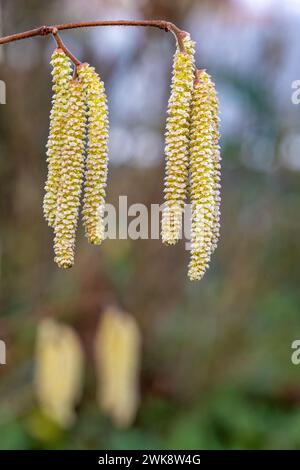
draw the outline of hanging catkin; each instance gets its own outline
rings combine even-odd
[[[194,76],[194,43],[188,34],[184,37],[184,46],[186,52],[181,52],[178,47],[174,57],[171,93],[167,109],[166,142],[165,150],[166,160],[166,170],[164,194],[165,201],[162,218],[162,239],[164,243],[172,245],[177,242],[180,237],[182,222],[182,215],[187,194],[188,170],[189,138],[190,114],[190,109]]]
[[[57,203],[57,213],[55,223],[55,239],[54,244],[55,260],[59,267],[68,268],[74,264],[74,256],[75,238],[78,219],[79,208],[83,177],[84,161],[84,144],[86,115],[85,97],[82,85],[78,80],[72,80],[70,86],[70,96],[66,129],[66,137],[62,151],[61,174],[60,184]]]
[[[57,195],[60,182],[61,168],[62,148],[64,144],[65,136],[66,120],[70,91],[69,87],[72,76],[71,64],[69,59],[61,49],[57,48],[54,51],[51,58],[53,82],[53,92],[52,107],[50,115],[50,128],[47,146],[48,177],[45,187],[45,193],[43,207],[45,219],[52,228],[55,222],[57,205]]]
[[[36,354],[35,363],[35,388],[38,401],[43,412],[63,428],[68,428],[73,425],[76,417],[75,408],[82,394],[83,384],[84,358],[80,341],[76,332],[69,326],[58,322],[50,318],[45,318],[39,324],[37,334]]]
[[[191,114],[190,141],[190,166],[191,188],[192,216],[191,239],[191,256],[188,273],[190,280],[200,280],[209,264],[212,251],[215,247],[217,235],[219,231],[219,175],[218,132],[217,126],[218,118],[218,108],[209,75],[203,70],[198,70],[196,74],[192,101]]]
[[[107,100],[103,83],[93,67],[83,63],[78,69],[79,78],[83,85],[86,96],[88,111],[88,140],[86,164],[85,180],[83,204],[83,219],[86,235],[90,243],[95,244],[100,244],[104,238],[104,229],[103,220],[105,205],[105,197],[108,166],[108,115]]]
[[[213,130],[213,166],[214,170],[213,174],[214,186],[214,206],[212,234],[212,252],[216,249],[220,234],[220,208],[221,198],[220,189],[221,187],[220,182],[221,158],[219,140],[219,120],[220,122],[219,114],[219,102],[216,90],[215,85],[210,76],[207,74],[208,79],[207,81],[210,99],[211,103],[213,120],[212,124]]]
[[[128,313],[122,311],[114,307],[110,307],[103,312],[99,326],[96,331],[95,346],[95,358],[97,382],[97,392],[99,405],[104,412],[111,416],[115,425],[119,427],[128,427],[133,421],[135,417],[139,403],[140,395],[139,384],[141,346],[141,336],[138,325],[133,317]]]

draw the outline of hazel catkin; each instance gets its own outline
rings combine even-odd
[[[171,245],[175,244],[181,236],[182,217],[187,191],[188,176],[189,142],[190,110],[194,76],[194,43],[188,34],[184,38],[185,52],[181,52],[178,47],[174,57],[171,91],[167,112],[166,139],[165,153],[166,157],[166,170],[164,194],[165,203],[164,204],[162,218],[162,239],[164,243]]]
[[[43,209],[45,218],[50,226],[54,227],[56,216],[58,188],[60,183],[62,150],[65,139],[66,122],[68,106],[70,94],[70,84],[72,76],[72,72],[70,60],[62,50],[58,48],[54,50],[51,58],[53,82],[53,92],[52,107],[50,115],[50,128],[47,146],[47,151],[48,173],[43,204]]]
[[[35,365],[35,389],[37,397],[41,410],[62,428],[68,428],[73,425],[76,417],[75,408],[82,394],[83,384],[84,358],[81,344],[77,333],[69,326],[56,321],[51,318],[45,318],[38,324]]]
[[[104,238],[104,227],[103,220],[105,205],[106,184],[108,167],[108,115],[107,100],[103,83],[93,67],[86,63],[78,67],[78,74],[83,86],[85,92],[87,104],[88,122],[87,126],[88,134],[86,165],[84,190],[83,205],[83,220],[86,235],[90,243],[95,244],[100,244]]]
[[[59,267],[68,268],[74,264],[74,253],[76,229],[77,228],[80,198],[82,187],[84,163],[84,145],[86,112],[85,97],[82,84],[77,80],[72,80],[70,86],[70,96],[66,128],[66,136],[62,150],[61,173],[61,177],[57,203],[57,211],[55,223],[55,238],[54,242],[55,260]]]
[[[191,237],[191,255],[188,273],[190,280],[201,280],[209,264],[212,251],[215,247],[217,235],[219,231],[219,221],[218,217],[219,203],[219,166],[217,153],[218,147],[218,132],[216,126],[218,118],[218,108],[214,100],[214,96],[209,75],[203,69],[196,72],[191,110],[190,145],[190,167],[191,189],[192,218]]]
[[[104,412],[111,417],[116,426],[125,428],[131,425],[136,415],[140,399],[139,381],[140,369],[141,345],[141,334],[138,325],[133,317],[128,313],[122,311],[115,307],[109,307],[103,312],[99,326],[96,331],[95,344],[95,359],[97,383],[97,392],[99,405]]]
[[[208,77],[207,84],[209,92],[213,121],[212,119],[213,151],[213,162],[214,198],[214,206],[212,234],[212,252],[216,249],[220,234],[220,211],[221,195],[220,191],[221,187],[220,182],[221,158],[219,140],[220,137],[219,132],[219,102],[216,90],[215,85],[210,76],[207,74]]]

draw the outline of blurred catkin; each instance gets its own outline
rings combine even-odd
[[[111,307],[102,314],[96,334],[95,343],[95,357],[98,387],[98,399],[99,405],[104,412],[110,415],[115,425],[119,427],[128,427],[134,420],[139,402],[139,380],[141,345],[141,339],[138,327],[133,317],[127,313]]]
[[[194,43],[188,34],[184,37],[184,45],[186,52],[182,52],[177,48],[174,58],[172,84],[167,113],[166,138],[165,154],[166,156],[166,170],[164,194],[165,202],[162,217],[162,239],[165,244],[175,244],[180,237],[182,222],[182,215],[187,194],[188,173],[190,110],[191,101],[194,77]]]
[[[192,102],[190,136],[190,165],[192,216],[191,239],[191,256],[188,273],[190,280],[201,280],[209,264],[212,251],[215,247],[217,234],[219,233],[219,219],[218,215],[219,207],[219,155],[215,154],[219,150],[218,143],[218,131],[217,127],[218,117],[218,107],[215,99],[215,95],[209,75],[203,70],[198,70],[196,74]]]
[[[57,195],[60,182],[62,150],[65,140],[67,111],[70,94],[70,83],[72,76],[72,72],[70,60],[61,49],[55,49],[51,58],[53,82],[53,92],[52,107],[50,115],[50,128],[47,146],[48,177],[45,187],[45,193],[43,207],[45,219],[52,228],[55,222],[57,205]]]
[[[108,115],[107,100],[103,83],[94,68],[85,63],[78,68],[78,72],[79,78],[82,83],[86,96],[88,111],[88,140],[86,164],[85,180],[83,204],[83,219],[86,235],[90,243],[95,244],[100,244],[104,238],[104,225],[103,220],[105,205],[106,184],[108,167]]]
[[[57,203],[57,213],[55,223],[55,238],[54,242],[55,260],[59,267],[68,268],[74,264],[74,256],[75,240],[83,178],[84,162],[84,145],[86,114],[85,96],[81,82],[77,80],[72,80],[70,86],[70,96],[64,143],[62,151],[61,170],[61,177]]]
[[[44,413],[63,428],[67,428],[73,424],[75,417],[74,409],[78,402],[81,396],[83,379],[83,354],[80,342],[78,337],[74,330],[70,327],[59,323],[51,319],[45,319],[40,324],[38,328],[36,350],[35,387],[37,396],[40,406]]]

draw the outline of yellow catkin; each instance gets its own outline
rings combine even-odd
[[[50,115],[50,130],[47,145],[47,149],[48,175],[45,187],[45,193],[43,205],[44,215],[49,225],[53,227],[55,222],[57,205],[57,195],[60,182],[62,149],[65,138],[65,126],[70,92],[69,87],[72,76],[72,72],[70,60],[61,49],[55,49],[52,55],[51,62],[53,68],[52,72],[53,80],[53,92],[52,107]]]
[[[219,120],[220,122],[219,113],[219,102],[216,90],[215,85],[210,76],[208,74],[208,86],[212,109],[213,123],[213,165],[214,171],[213,175],[214,181],[214,206],[213,223],[212,248],[212,252],[216,249],[220,234],[220,210],[221,196],[220,191],[221,187],[220,182],[221,158],[219,140]]]
[[[82,393],[83,365],[84,358],[79,338],[75,331],[69,326],[59,323],[52,319],[44,319],[39,325],[38,329],[36,350],[35,367],[35,390],[39,404],[44,413],[63,428],[67,428],[73,424],[75,417],[75,408]]]
[[[214,100],[215,95],[212,90],[210,76],[204,71],[197,71],[193,94],[191,112],[190,143],[190,167],[191,189],[192,215],[191,240],[191,256],[188,273],[190,280],[201,280],[209,264],[211,255],[216,243],[215,237],[219,230],[218,210],[219,206],[219,162],[216,153],[218,149],[217,137],[218,133],[216,126],[218,118],[218,108]]]
[[[95,357],[98,387],[97,388],[99,405],[104,412],[110,415],[115,425],[119,427],[128,427],[134,420],[137,410],[139,402],[139,379],[141,347],[141,338],[138,326],[132,316],[111,306],[102,314],[96,334],[95,343]]]
[[[166,170],[164,194],[165,202],[163,209],[162,220],[162,241],[167,244],[171,245],[176,243],[180,237],[182,224],[182,215],[187,193],[188,171],[189,137],[190,115],[190,107],[192,94],[194,75],[194,43],[188,34],[184,37],[184,44],[186,52],[182,52],[177,48],[174,58],[171,92],[167,110],[166,141],[165,151],[166,159]]]
[[[61,177],[57,203],[57,213],[55,223],[55,238],[54,242],[55,260],[59,267],[68,268],[74,264],[74,254],[76,230],[77,226],[81,191],[82,187],[84,163],[84,148],[85,128],[86,114],[85,97],[82,85],[78,80],[72,80],[70,86],[70,96],[66,128],[66,136],[62,152],[61,171]]]
[[[104,226],[103,219],[105,207],[105,201],[106,185],[108,166],[108,115],[107,100],[103,83],[93,67],[84,64],[78,68],[79,78],[83,85],[86,96],[88,111],[88,140],[86,166],[85,181],[83,204],[83,219],[86,235],[90,243],[95,244],[100,244],[104,238]]]

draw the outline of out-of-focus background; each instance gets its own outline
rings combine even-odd
[[[43,187],[46,176],[45,147],[47,139],[51,101],[51,69],[49,62],[54,45],[51,37],[30,39],[2,46],[0,79],[6,83],[6,104],[0,108],[0,339],[6,342],[6,365],[0,365],[0,449],[68,448],[73,449],[160,449],[300,448],[300,367],[291,362],[292,342],[300,337],[299,213],[300,189],[300,106],[292,103],[292,82],[300,79],[299,54],[300,7],[298,0],[88,0],[60,0],[50,2],[24,1],[1,1],[1,34],[6,35],[46,24],[99,19],[168,19],[189,32],[197,43],[197,64],[207,69],[216,82],[221,105],[223,170],[221,239],[209,270],[200,284],[187,281],[188,254],[182,243],[173,248],[164,248],[159,240],[106,240],[100,248],[90,247],[79,229],[75,268],[67,271],[60,271],[53,262],[52,235],[42,216]],[[110,110],[110,166],[107,202],[117,204],[119,195],[128,195],[128,203],[141,202],[148,205],[162,202],[164,127],[175,43],[172,35],[153,29],[107,27],[62,32],[62,37],[69,48],[82,60],[94,65],[106,84]],[[121,427],[98,407],[96,397],[95,332],[102,314],[109,304],[128,312],[136,322],[142,340],[141,369],[138,379],[140,402],[131,424]],[[37,330],[49,317],[70,327],[79,336],[85,363],[82,392],[72,425],[62,426],[40,410],[34,383],[37,355]]]

